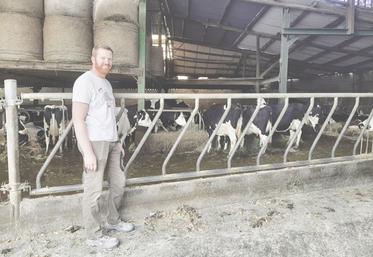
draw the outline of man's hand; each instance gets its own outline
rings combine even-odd
[[[84,154],[84,168],[85,172],[93,172],[97,170],[97,160],[95,155],[92,151],[92,153]]]

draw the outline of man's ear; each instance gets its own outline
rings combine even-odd
[[[91,56],[91,61],[93,65],[95,62],[95,57],[93,56]]]

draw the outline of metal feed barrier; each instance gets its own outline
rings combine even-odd
[[[161,175],[127,179],[127,185],[133,185],[181,180],[213,176],[253,172],[290,167],[302,166],[368,158],[372,157],[371,152],[363,152],[361,147],[359,153],[357,153],[358,144],[362,142],[364,133],[373,116],[373,110],[369,113],[368,121],[362,129],[355,143],[350,156],[336,157],[335,153],[359,105],[360,99],[365,98],[373,98],[373,93],[338,93],[325,95],[321,93],[258,94],[154,94],[119,93],[114,95],[116,99],[120,99],[122,106],[128,100],[141,100],[160,99],[160,106],[153,120],[125,166],[125,176],[127,176],[128,170],[138,155],[164,110],[164,99],[171,99],[194,100],[193,110],[178,110],[192,112],[186,124],[181,130],[177,138],[163,162]],[[196,162],[194,170],[171,174],[167,172],[167,166],[181,140],[198,113],[200,100],[217,99],[226,100],[226,107],[224,112],[211,136],[205,144]],[[6,80],[5,85],[6,98],[3,103],[6,110],[7,120],[7,135],[10,196],[12,205],[19,206],[19,193],[22,188],[19,177],[18,159],[19,153],[18,145],[17,120],[16,110],[23,102],[37,100],[43,101],[48,100],[71,100],[72,93],[32,93],[22,94],[18,99],[16,95],[16,81]],[[252,116],[242,131],[232,151],[228,154],[226,168],[207,170],[201,170],[201,164],[212,141],[232,107],[232,100],[239,99],[245,100],[252,99],[258,103]],[[232,167],[231,162],[240,144],[259,111],[260,107],[258,99],[277,99],[284,103],[281,113],[271,129],[268,136],[257,155],[256,160],[256,165],[236,167]],[[290,99],[304,99],[309,101],[309,105],[300,125],[289,140],[284,154],[282,163],[268,164],[262,164],[261,160],[269,141],[275,132],[289,105]],[[307,119],[315,103],[315,99],[328,99],[333,101],[332,107],[314,140],[308,154],[308,160],[302,161],[288,161],[288,155],[292,145]],[[328,158],[314,159],[313,155],[315,148],[319,141],[337,106],[338,101],[343,98],[354,99],[355,104],[335,142]],[[72,127],[72,122],[70,121],[65,131],[56,144],[38,173],[36,180],[36,188],[30,191],[30,195],[37,195],[70,192],[82,190],[82,184],[52,187],[42,186],[41,181],[47,167]],[[13,193],[18,197],[12,196]]]

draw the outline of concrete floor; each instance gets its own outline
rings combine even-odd
[[[165,185],[154,185],[129,189],[124,202],[126,206],[122,211],[123,218],[135,223],[136,230],[128,234],[112,233],[122,241],[119,248],[109,252],[86,247],[82,225],[80,203],[81,195],[46,197],[35,199],[25,199],[22,203],[22,224],[16,229],[8,225],[6,215],[8,207],[5,203],[0,208],[0,253],[5,256],[152,256],[256,256],[260,257],[277,256],[326,256],[330,257],[357,256],[373,256],[373,173],[371,161],[359,163],[345,163],[324,168],[319,173],[317,167],[306,169],[290,169],[252,174],[245,174],[183,182],[177,182]]]

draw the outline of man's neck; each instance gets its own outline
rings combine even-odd
[[[96,69],[92,68],[91,71],[99,77],[105,79],[106,78],[106,74],[103,74],[97,71]]]

